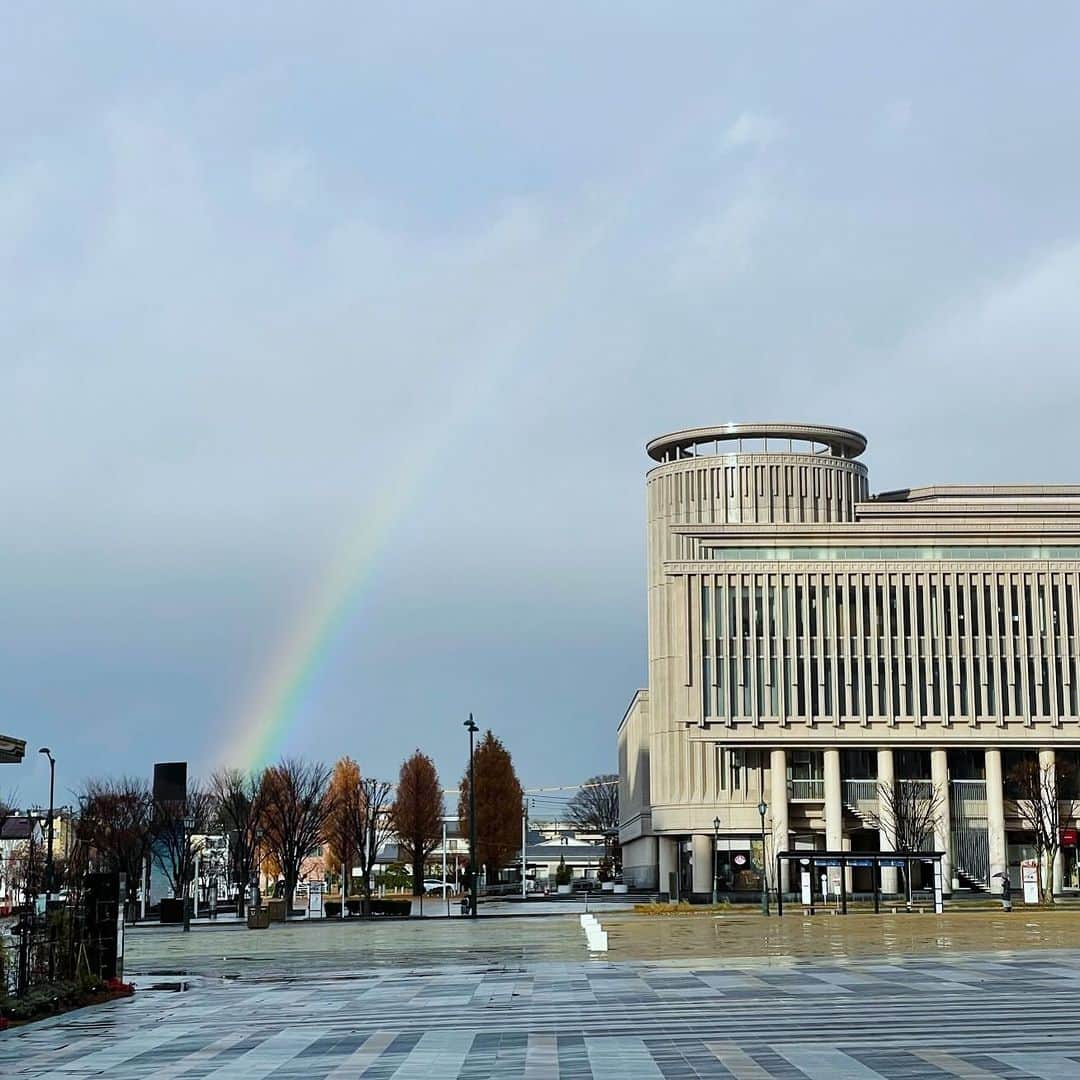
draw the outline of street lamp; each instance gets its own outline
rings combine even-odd
[[[757,807],[761,822],[762,854],[761,881],[761,911],[764,916],[769,916],[769,908],[767,882],[766,876],[767,860],[765,837],[765,818],[768,807],[762,798]]]
[[[478,729],[470,712],[468,720],[463,724],[469,733],[469,816],[470,868],[471,872],[470,883],[470,916],[475,919],[477,915],[476,807],[476,797],[474,771],[474,736]]]
[[[188,900],[188,884],[189,862],[190,854],[189,849],[190,837],[195,825],[194,818],[186,813],[182,820],[183,834],[182,860],[181,862],[183,883],[182,892],[183,914],[183,932],[190,932],[190,910]]]
[[[712,902],[714,906],[718,903],[718,842],[720,823],[718,815],[714,820],[713,877]]]
[[[55,761],[48,747],[39,748],[39,753],[47,756],[50,766],[50,788],[47,833],[47,844],[45,878],[46,910],[50,901],[53,882],[54,798],[55,768]]]

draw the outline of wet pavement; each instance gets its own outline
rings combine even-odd
[[[611,952],[589,955],[576,917],[274,926],[265,932],[240,929],[138,930],[128,934],[127,971],[140,987],[133,998],[0,1034],[0,1077],[306,1078],[595,1077],[733,1077],[737,1080],[863,1080],[935,1077],[1021,1080],[1080,1076],[1080,1048],[1072,991],[1080,986],[1080,949],[1061,947],[1077,939],[1080,912],[1015,913],[1011,917],[975,912],[963,914],[762,919],[751,915],[601,918],[610,935]]]

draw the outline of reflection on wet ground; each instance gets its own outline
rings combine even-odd
[[[487,967],[588,960],[589,954],[576,916],[540,918],[372,922],[276,925],[267,930],[201,929],[186,935],[177,929],[141,929],[127,935],[127,972],[145,975],[184,974],[251,977],[392,968]],[[943,915],[854,913],[847,915],[787,913],[781,918],[739,912],[685,916],[648,916],[623,913],[601,915],[602,926],[608,931],[609,952],[593,959],[661,961],[730,959],[789,963],[804,959],[844,959],[1080,947],[1080,910],[1017,910],[1009,914],[991,911],[949,912]]]
[[[738,914],[652,917],[624,915],[602,919],[609,939],[609,960],[715,959],[729,957],[792,961],[807,958],[853,959],[862,957],[922,955],[939,952],[1010,951],[1029,948],[1073,948],[1080,945],[1080,910],[1066,910],[949,912],[942,915],[906,913],[897,915],[864,913],[803,915],[800,908],[797,913],[786,912],[783,918]]]

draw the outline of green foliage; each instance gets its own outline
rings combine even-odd
[[[555,881],[557,885],[569,885],[572,881],[572,869],[566,865],[564,856],[560,856],[560,861],[555,874]]]
[[[382,873],[375,875],[375,883],[377,887],[381,886],[391,891],[407,891],[412,889],[412,877],[408,869],[402,863],[395,863],[388,866]]]

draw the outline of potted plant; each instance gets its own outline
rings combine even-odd
[[[560,862],[555,874],[555,880],[557,888],[558,895],[566,895],[572,892],[572,869],[566,865],[564,856],[560,856]]]
[[[613,860],[609,857],[605,856],[599,864],[597,877],[601,884],[602,891],[609,892],[613,891],[614,887],[614,867]]]

